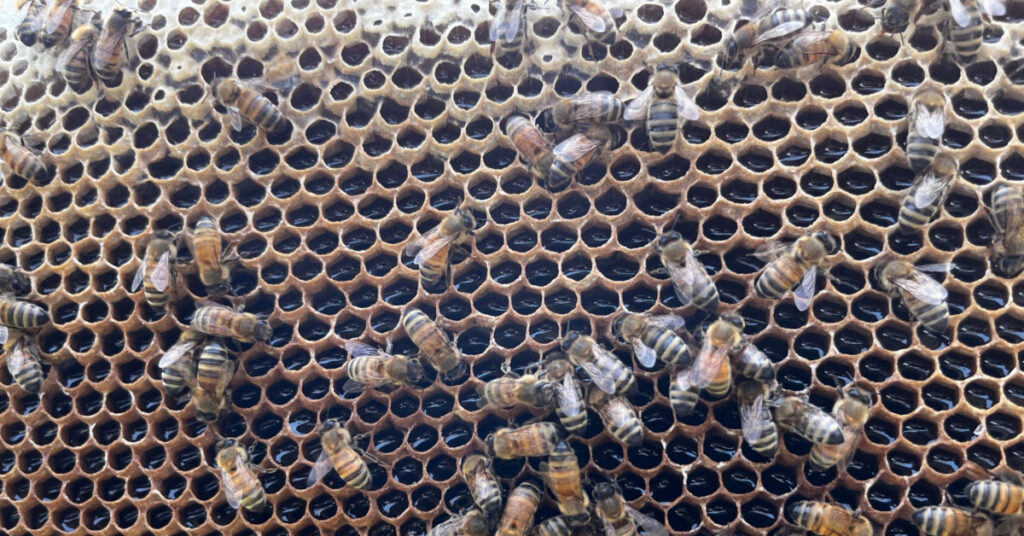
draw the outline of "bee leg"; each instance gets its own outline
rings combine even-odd
[[[236,244],[229,244],[222,254],[221,261],[226,263],[229,262],[234,262],[240,260],[240,256],[237,251],[237,247]]]

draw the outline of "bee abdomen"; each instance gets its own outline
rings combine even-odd
[[[912,133],[908,134],[906,154],[910,165],[913,171],[919,173],[925,170],[931,163],[939,152],[939,148],[937,140]]]
[[[976,507],[999,514],[1006,515],[1020,514],[1024,508],[1024,487],[1022,487],[1005,482],[991,480],[975,482],[969,485],[967,489],[968,497]]]
[[[804,434],[800,434],[806,439],[814,443],[833,445],[842,443],[844,439],[842,432],[837,422],[830,415],[820,414],[810,420]]]
[[[350,449],[346,449],[337,453],[333,459],[334,466],[340,477],[349,485],[356,489],[364,490],[368,488],[372,479],[367,465],[355,452]]]
[[[658,358],[667,363],[682,367],[686,367],[693,363],[693,357],[687,345],[669,329],[659,326],[650,326],[642,333],[642,343],[653,349]]]
[[[784,257],[768,265],[764,272],[758,277],[755,283],[755,291],[761,298],[779,298],[786,294],[803,274],[796,262],[788,257]]]
[[[670,402],[677,416],[681,418],[690,414],[696,406],[699,401],[699,392],[696,387],[691,386],[689,389],[680,389],[673,383],[670,392]]]
[[[43,373],[41,365],[37,362],[33,360],[29,360],[24,363],[23,367],[16,376],[17,383],[26,391],[30,393],[39,393],[43,380]]]
[[[545,184],[543,186],[550,191],[555,192],[561,191],[569,185],[576,171],[571,164],[566,162],[560,158],[556,158],[553,162]]]
[[[808,458],[808,462],[814,470],[823,471],[829,469],[837,464],[840,453],[839,446],[816,444],[812,446]]]
[[[587,422],[587,415],[586,411],[582,411],[572,416],[567,416],[560,409],[556,407],[556,413],[562,426],[568,431],[572,433],[580,433],[586,428]]]
[[[678,118],[676,105],[669,101],[654,102],[650,106],[647,123],[647,130],[652,146],[660,152],[665,153],[674,145],[678,128]]]
[[[702,278],[703,284],[697,284],[693,298],[694,305],[699,308],[705,310],[713,310],[717,305],[719,301],[719,295],[717,288],[711,280]]]
[[[750,444],[751,449],[765,456],[772,456],[777,449],[778,441],[777,428],[774,423],[769,420],[764,423],[762,427],[762,435],[755,441]]]
[[[31,303],[18,301],[4,300],[0,302],[0,323],[8,326],[20,328],[35,328],[46,324],[49,320],[48,312],[42,308]]]
[[[922,208],[916,207],[912,195],[908,194],[904,200],[898,215],[898,222],[900,230],[906,233],[917,231],[924,227],[938,211],[938,204],[933,204]]]
[[[638,446],[642,443],[643,437],[643,432],[642,427],[638,419],[629,419],[617,426],[611,429],[612,434],[626,445],[634,446]]]
[[[922,507],[911,514],[912,522],[925,533],[934,536],[944,536],[965,535],[970,533],[970,516],[952,507]]]
[[[241,499],[240,503],[242,507],[250,511],[256,512],[264,510],[268,505],[264,491],[257,480],[255,485],[250,488]]]
[[[930,304],[905,294],[906,305],[911,314],[924,326],[933,331],[938,332],[944,332],[948,326],[949,316],[948,307],[944,302],[936,304]]]

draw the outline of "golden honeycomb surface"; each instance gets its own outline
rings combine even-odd
[[[143,30],[130,39],[133,60],[120,86],[75,93],[53,74],[59,48],[25,47],[14,34],[20,16],[8,1],[0,15],[0,107],[5,128],[21,134],[57,172],[45,187],[12,178],[5,164],[0,192],[0,258],[29,273],[35,285],[28,299],[46,305],[54,321],[37,338],[51,365],[39,396],[21,390],[4,370],[0,409],[0,527],[12,534],[425,534],[434,520],[466,503],[456,463],[497,427],[547,414],[539,410],[478,410],[475,389],[509,362],[519,372],[538,360],[569,329],[589,330],[626,360],[630,352],[609,335],[610,317],[619,310],[684,313],[695,330],[707,315],[679,307],[649,245],[660,232],[674,228],[695,244],[728,306],[745,316],[748,336],[777,363],[779,384],[830,410],[838,383],[856,382],[878,393],[857,454],[846,472],[809,473],[803,467],[809,445],[788,433],[771,460],[742,447],[734,398],[703,400],[696,413],[678,421],[668,403],[668,370],[638,371],[639,394],[630,396],[647,428],[642,446],[625,448],[596,422],[571,442],[588,477],[616,479],[630,503],[665,523],[674,534],[698,531],[761,534],[783,527],[786,503],[826,497],[864,513],[882,535],[918,534],[908,517],[917,506],[941,504],[946,492],[965,505],[964,486],[983,468],[1024,470],[1024,444],[1020,439],[1024,381],[1019,364],[1024,338],[1024,282],[995,275],[988,264],[992,228],[981,197],[996,181],[1024,181],[1024,81],[1007,74],[1007,63],[1024,45],[1024,2],[1009,2],[1007,15],[988,25],[979,61],[965,69],[942,57],[941,10],[901,36],[879,35],[876,5],[825,1],[829,27],[842,28],[863,51],[853,64],[799,71],[757,70],[726,100],[703,91],[714,75],[694,66],[713,58],[725,33],[714,23],[736,16],[738,3],[622,1],[615,45],[595,45],[550,1],[529,8],[525,54],[502,63],[487,38],[493,7],[480,0],[266,0],[251,2],[141,0]],[[230,411],[209,429],[195,419],[193,405],[164,397],[156,361],[175,341],[205,292],[193,268],[185,267],[168,315],[158,316],[128,287],[154,230],[188,231],[203,214],[213,216],[242,259],[232,266],[232,285],[251,312],[267,315],[275,329],[270,343],[239,348]],[[566,191],[552,194],[533,181],[500,124],[513,111],[535,115],[565,97],[603,89],[631,99],[647,85],[649,69],[660,62],[681,66],[682,81],[701,107],[701,119],[687,123],[669,155],[649,151],[643,124],[623,124],[629,139],[588,166]],[[415,389],[344,395],[344,343],[350,339],[415,352],[398,323],[401,309],[411,303],[442,319],[471,366],[463,377]],[[898,206],[913,177],[904,154],[907,108],[920,84],[938,84],[949,100],[943,148],[960,163],[961,175],[939,218],[916,236],[896,232]],[[763,263],[750,255],[759,244],[827,227],[843,240],[809,312],[753,295],[752,284]],[[951,328],[943,338],[922,331],[877,288],[869,269],[891,255],[915,262],[949,262]],[[474,252],[454,265],[451,285],[440,294],[423,291],[405,247],[466,199],[486,222],[476,231]],[[354,433],[368,433],[375,489],[363,494],[332,476],[310,487],[305,479],[319,452],[316,423],[332,417],[347,419]],[[292,129],[269,137],[250,125],[236,132],[207,89],[218,75],[293,82],[275,95]],[[263,514],[237,513],[227,505],[209,454],[218,433],[255,446],[255,461],[277,471],[260,476],[274,511]],[[507,485],[538,473],[532,461],[496,462],[496,472]],[[116,4],[93,1],[90,6],[108,14]],[[539,518],[557,512],[546,497]]]

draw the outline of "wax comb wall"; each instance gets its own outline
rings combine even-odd
[[[738,3],[623,1],[614,45],[593,44],[553,1],[528,8],[526,53],[498,60],[487,35],[494,7],[475,1],[268,0],[249,2],[140,0],[132,64],[119,86],[75,92],[53,73],[60,48],[27,47],[16,38],[17,13],[0,14],[0,103],[5,128],[23,137],[55,171],[54,181],[39,187],[7,173],[0,195],[1,259],[28,272],[34,283],[29,299],[46,305],[54,321],[37,338],[53,365],[38,396],[21,391],[5,373],[0,405],[0,526],[11,532],[424,535],[432,520],[466,503],[457,463],[497,427],[551,412],[477,409],[476,386],[499,375],[504,360],[520,372],[554,347],[569,328],[590,331],[625,358],[629,351],[607,332],[618,308],[666,313],[678,305],[650,247],[661,230],[676,229],[700,250],[726,305],[740,311],[756,344],[776,362],[781,388],[809,394],[811,402],[828,410],[837,396],[835,384],[856,381],[878,393],[858,452],[847,472],[805,473],[808,444],[789,435],[771,460],[743,448],[734,398],[703,400],[695,413],[678,422],[668,401],[669,371],[638,372],[639,393],[631,396],[647,429],[642,446],[625,448],[595,422],[572,442],[586,474],[617,480],[627,499],[680,534],[703,529],[757,535],[786,526],[781,510],[792,501],[825,496],[863,512],[883,535],[918,534],[908,519],[917,506],[940,504],[947,489],[961,502],[973,467],[1023,469],[1024,376],[1017,365],[1024,338],[1024,283],[993,274],[988,262],[992,233],[982,196],[994,182],[1024,180],[1024,80],[1007,68],[1008,54],[1024,45],[1024,2],[1009,3],[1008,15],[987,26],[981,57],[967,69],[940,58],[944,40],[927,19],[901,36],[879,35],[877,8],[853,1],[823,2],[829,27],[841,28],[862,50],[856,62],[800,74],[760,69],[724,100],[704,90],[712,76],[703,71],[724,39],[712,18],[735,15]],[[192,405],[165,398],[156,361],[176,340],[205,292],[194,270],[188,268],[165,317],[157,315],[127,288],[155,229],[191,230],[202,215],[211,215],[242,258],[232,266],[232,286],[251,312],[267,315],[275,329],[269,344],[241,348],[230,408],[215,431],[255,446],[255,460],[275,472],[261,476],[273,510],[259,515],[229,509],[209,456],[216,435],[196,420]],[[585,168],[567,190],[553,195],[531,179],[500,122],[515,111],[533,116],[566,97],[599,90],[634,98],[657,63],[675,64],[702,111],[668,155],[650,151],[643,124],[623,124],[629,139]],[[411,354],[415,349],[397,324],[407,303],[442,318],[470,363],[469,374],[425,388],[342,396],[344,342],[357,340]],[[902,150],[911,95],[923,83],[937,83],[951,103],[942,149],[959,161],[962,175],[939,216],[921,235],[897,233],[897,212],[913,176]],[[765,240],[793,238],[826,226],[843,240],[809,312],[753,295],[753,282],[763,263],[750,255]],[[869,271],[877,260],[896,255],[916,263],[950,262],[950,330],[941,338],[922,331],[880,292]],[[480,220],[472,256],[454,265],[452,284],[440,294],[424,292],[404,247],[465,200]],[[353,433],[369,433],[375,490],[360,493],[332,476],[310,487],[304,482],[319,449],[315,425],[329,417],[347,419]],[[231,76],[287,83],[271,92],[291,127],[268,136],[249,124],[238,132],[208,92],[212,79]],[[506,485],[536,473],[535,465],[520,460],[495,464]],[[685,309],[694,329],[707,315]],[[541,516],[557,511],[546,496]]]

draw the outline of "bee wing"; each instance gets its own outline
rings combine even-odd
[[[43,29],[46,33],[52,33],[57,31],[67,14],[74,4],[74,0],[66,0],[61,4],[59,4],[52,8],[51,12],[45,18],[45,25]]]
[[[849,440],[849,448],[841,458],[837,462],[837,471],[845,471],[856,452],[862,434],[858,430]]]
[[[754,252],[752,253],[754,257],[766,262],[769,262],[776,259],[790,250],[793,244],[776,241],[769,241],[756,248]]]
[[[920,104],[915,104],[914,127],[920,133],[929,138],[936,139],[941,138],[945,125],[945,112],[944,108],[933,109],[930,107]]]
[[[144,279],[145,273],[145,261],[143,261],[138,268],[135,274],[130,288],[132,292],[136,292],[141,285]]]
[[[674,95],[678,108],[677,112],[679,117],[688,120],[695,120],[699,118],[700,109],[697,105],[680,84],[676,84],[674,92]]]
[[[763,395],[758,395],[747,404],[741,404],[739,408],[740,412],[742,432],[744,438],[748,443],[752,443],[760,438],[762,434],[763,422],[763,410],[764,404]]]
[[[200,341],[186,341],[184,342],[178,342],[168,349],[160,359],[158,363],[158,368],[167,368],[178,361],[183,358],[198,345]]]
[[[150,276],[150,280],[156,290],[162,292],[168,288],[170,281],[170,251],[165,251],[161,256]]]
[[[626,120],[641,120],[645,118],[653,95],[653,85],[649,84],[650,85],[625,107],[622,117]]]
[[[229,119],[231,123],[233,129],[237,131],[241,131],[243,127],[243,120],[238,108],[231,106],[226,106],[227,111]]]
[[[952,177],[941,177],[932,171],[928,171],[922,178],[914,193],[914,204],[919,208],[924,208],[932,205],[940,198],[941,194],[945,191],[946,187],[952,179]]]
[[[1006,9],[1004,0],[980,0],[980,8],[991,17],[1006,15]]]
[[[762,33],[751,42],[751,48],[768,41],[781,38],[798,31],[804,27],[805,23],[802,21],[790,21],[778,25]]]
[[[326,452],[322,450],[319,457],[312,467],[306,480],[307,486],[311,486],[318,482],[322,478],[333,468],[332,462]]]
[[[0,344],[5,343],[8,341],[10,334],[9,329],[5,326],[0,325]]]
[[[601,11],[600,13],[592,12],[582,5],[573,5],[569,6],[570,9],[590,31],[601,33],[607,29],[603,14],[609,15],[607,8],[598,2],[590,2],[591,7]]]
[[[347,341],[345,344],[345,348],[351,358],[380,355],[382,352],[377,348],[358,341]]]
[[[89,44],[89,40],[80,40],[72,43],[59,55],[56,65],[56,71],[63,73],[67,65],[73,57]]]
[[[693,293],[692,286],[692,274],[684,267],[672,264],[665,267],[669,273],[677,299],[685,306],[692,302]]]
[[[343,385],[342,390],[344,395],[350,395],[348,394],[356,395],[363,392],[366,386],[361,383],[351,379],[347,379]]]
[[[233,483],[228,472],[222,469],[220,472],[226,499],[229,505],[233,508],[237,510],[241,504],[242,492]]]
[[[522,20],[524,0],[518,0],[511,11],[507,16],[507,27],[504,28],[504,36],[507,41],[511,41],[515,39],[520,28]]]
[[[758,3],[756,1],[757,7],[749,17],[751,21],[767,17],[776,11],[785,8],[788,3],[784,0],[770,0]]]
[[[935,305],[943,303],[948,296],[948,292],[941,284],[920,272],[915,270],[912,276],[905,278],[897,278],[894,283],[912,296],[928,304]]]
[[[579,135],[581,136],[575,136],[557,145],[554,149],[554,154],[559,157],[568,162],[573,162],[585,158],[591,153],[602,145],[602,141]]]
[[[794,302],[798,310],[802,311],[806,311],[809,307],[815,293],[817,270],[817,266],[811,266],[805,273],[799,285],[793,292]]]
[[[582,411],[582,402],[580,393],[576,386],[575,380],[571,372],[567,372],[560,383],[556,384],[557,399],[559,407],[564,414],[569,417],[577,415]]]
[[[930,264],[921,265],[914,267],[919,271],[923,272],[944,273],[948,272],[949,268],[949,263],[932,263]]]
[[[630,341],[634,352],[634,353],[639,363],[646,368],[650,368],[654,366],[656,362],[656,354],[654,350],[646,345],[638,338],[634,338]]]
[[[5,351],[7,364],[8,369],[12,376],[16,376],[23,368],[26,361],[27,353],[19,344],[15,344],[15,347],[9,350]]]
[[[967,9],[961,1],[962,0],[949,0],[950,9],[952,17],[957,24],[962,28],[966,28],[970,25],[971,17]]]
[[[651,517],[628,505],[625,505],[625,509],[631,516],[636,527],[640,529],[647,536],[669,536],[669,531],[661,522]]]
[[[683,317],[676,315],[652,315],[646,319],[648,323],[663,327],[672,331],[677,331],[685,326],[685,320]]]
[[[702,389],[709,385],[722,367],[728,355],[729,348],[726,346],[716,347],[711,343],[709,338],[705,338],[703,345],[694,365],[691,370],[691,383]]]
[[[602,116],[605,110],[600,105],[601,99],[594,98],[592,99],[578,99],[575,106],[573,118],[577,121],[587,121]],[[595,92],[595,94],[599,93],[604,94],[611,94],[608,92]]]
[[[428,533],[429,536],[459,536],[464,519],[464,515],[455,515],[432,529]]]
[[[611,394],[616,394],[616,388],[614,378],[614,371],[612,363],[617,362],[617,358],[602,348],[594,347],[595,359],[592,361],[581,361],[580,364],[597,387],[606,393]],[[604,352],[608,354],[606,359],[597,356],[598,352]]]

